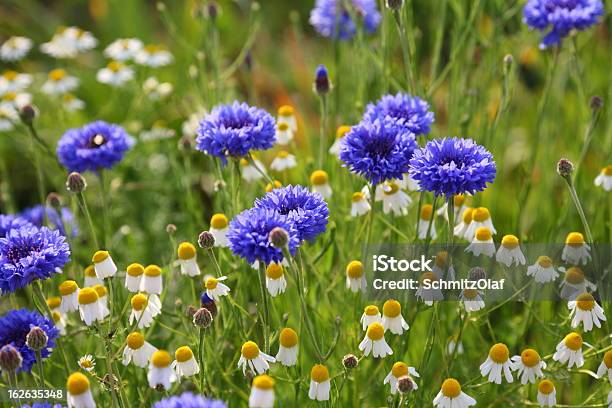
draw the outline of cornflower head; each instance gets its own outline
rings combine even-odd
[[[430,106],[426,101],[414,96],[400,92],[394,95],[384,95],[375,103],[371,103],[367,105],[364,115],[364,121],[374,122],[377,119],[391,118],[398,127],[405,129],[416,136],[425,135],[431,131],[431,125],[434,121],[434,113],[430,111]]]
[[[338,40],[350,40],[356,34],[357,28],[352,16],[357,16],[363,19],[363,27],[367,33],[374,33],[377,29],[381,21],[381,17],[375,0],[351,0],[346,3],[353,9],[349,11],[341,0],[317,0],[314,7],[311,11],[309,22],[322,37]]]

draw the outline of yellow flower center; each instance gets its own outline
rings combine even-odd
[[[251,341],[247,341],[242,345],[241,349],[241,353],[244,358],[248,360],[250,360],[254,359],[259,356],[260,352],[258,345],[255,342]]]
[[[107,64],[107,68],[111,71],[115,73],[119,71],[123,68],[123,64],[117,61],[112,61]]]
[[[438,267],[443,268],[445,268],[448,264],[448,259],[449,255],[447,251],[439,251],[436,255],[435,259],[435,263]]]
[[[10,102],[14,101],[17,97],[17,94],[14,92],[7,92],[2,96],[3,100]]]
[[[384,187],[383,190],[384,194],[387,195],[391,195],[395,194],[399,191],[399,187],[396,183],[392,182],[387,182]]]
[[[63,69],[53,69],[53,70],[49,72],[48,77],[51,81],[59,81],[66,77],[66,71]]]
[[[79,291],[78,298],[78,302],[83,305],[95,303],[98,299],[98,295],[95,289],[91,288],[87,287],[89,288],[84,288]]]
[[[144,344],[145,340],[144,341],[144,337],[141,333],[137,332],[133,332],[128,335],[127,340],[127,344],[129,348],[133,350],[137,350],[141,348]]]
[[[193,357],[193,353],[191,349],[187,346],[183,346],[178,348],[175,352],[175,359],[179,362],[185,362],[191,360]]]
[[[270,263],[266,269],[266,276],[271,279],[275,280],[280,278],[282,277],[284,273],[282,265],[275,263]]]
[[[279,337],[279,341],[282,346],[288,348],[296,346],[298,342],[298,336],[296,332],[292,329],[290,328],[284,328],[281,332]]]
[[[447,397],[452,399],[458,397],[461,393],[461,387],[460,383],[456,380],[452,378],[447,378],[443,383],[441,389],[442,394]]]
[[[492,235],[490,229],[486,227],[479,227],[476,231],[475,236],[477,241],[489,241],[492,237]]]
[[[551,394],[554,390],[554,385],[551,380],[544,379],[539,382],[538,387],[538,391],[543,394],[547,395]]]
[[[59,312],[55,311],[52,312],[52,317],[55,324],[57,324],[61,319],[61,314]]]
[[[84,374],[77,372],[70,374],[67,381],[66,386],[68,392],[72,395],[79,395],[84,393],[89,390],[90,386],[89,380],[87,378]]]
[[[376,341],[382,339],[384,336],[384,328],[381,323],[376,322],[371,324],[370,324],[367,329],[367,335],[371,340]]]
[[[62,296],[66,296],[71,294],[75,292],[78,288],[78,287],[77,283],[73,280],[66,280],[59,285],[59,291],[61,295]]]
[[[135,277],[140,276],[144,273],[144,266],[138,263],[132,263],[127,267],[126,271],[129,276],[131,276]]]
[[[576,299],[576,306],[580,309],[584,311],[590,311],[594,308],[595,304],[595,301],[593,296],[589,293],[584,293],[579,295]]]
[[[217,286],[218,285],[218,281],[217,279],[213,277],[210,277],[206,279],[205,283],[205,287],[210,290],[214,290]]]
[[[509,351],[506,345],[502,343],[497,343],[491,347],[489,353],[489,357],[496,363],[500,364],[504,363],[508,361],[509,355]]]
[[[95,252],[92,258],[92,262],[95,264],[103,262],[105,260],[110,256],[108,251],[100,250],[99,250]]]
[[[575,285],[583,283],[585,279],[584,273],[580,268],[576,267],[570,267],[566,272],[565,277],[565,281],[571,284],[575,284]]]
[[[421,275],[421,281],[422,283],[427,282],[431,282],[436,281],[438,280],[436,276],[433,272],[426,272]]]
[[[365,199],[365,194],[362,192],[356,192],[352,194],[352,202],[354,203],[359,202]]]
[[[148,265],[144,270],[144,275],[148,276],[149,277],[155,277],[160,276],[162,271],[160,267],[157,265],[151,264],[153,265]]]
[[[50,309],[54,309],[58,308],[61,304],[61,297],[54,297],[56,296],[47,298],[46,302]]]
[[[585,243],[584,238],[582,234],[578,232],[572,232],[567,235],[566,240],[566,244],[570,246],[579,247],[583,245]]]
[[[408,375],[408,367],[405,363],[401,362],[395,362],[393,366],[391,371],[393,376],[397,378],[399,378],[403,376]]]
[[[505,235],[502,239],[502,244],[505,248],[509,249],[513,249],[519,246],[519,241],[517,237],[513,235]]]
[[[177,251],[179,259],[184,260],[188,260],[194,258],[196,255],[196,249],[194,245],[188,242],[184,242],[179,245],[178,250],[179,251]]]
[[[329,371],[326,366],[320,364],[316,364],[311,370],[311,380],[312,380],[318,383],[321,383],[329,379]]]
[[[107,294],[107,290],[105,286],[100,284],[96,285],[93,288],[96,292],[99,298],[102,298],[106,296]]]
[[[278,130],[284,132],[285,132],[289,130],[289,124],[285,122],[280,122],[278,125]]]
[[[92,368],[94,365],[92,360],[87,358],[80,361],[80,366],[86,369],[88,368]]]
[[[608,369],[612,369],[612,350],[608,350],[605,354],[604,356],[604,360],[603,360],[605,365]]]
[[[490,214],[488,209],[484,207],[478,207],[473,210],[472,217],[474,221],[479,222],[483,222],[489,219],[490,218]]]
[[[16,79],[19,74],[16,71],[12,70],[8,70],[3,72],[2,76],[6,79],[10,81],[12,81]]]
[[[455,208],[458,208],[462,206],[465,201],[465,196],[462,194],[458,194],[460,195],[455,195],[453,198],[453,200]]]
[[[294,115],[294,109],[292,106],[288,105],[283,105],[279,107],[278,111],[278,115],[280,116],[289,117]]]
[[[377,306],[373,305],[369,305],[365,307],[364,312],[366,315],[370,316],[374,316],[378,314],[379,312],[379,310]]]
[[[539,256],[537,260],[538,265],[543,268],[550,268],[552,265],[552,260],[550,257],[546,256]]]
[[[240,159],[240,165],[244,167],[249,166],[250,164],[248,160],[244,158]]]
[[[269,376],[264,374],[265,375],[260,375],[254,378],[252,385],[257,388],[263,390],[269,390],[273,388],[275,383],[273,379]]]
[[[401,312],[401,306],[399,302],[395,300],[388,300],[384,303],[383,308],[383,314],[388,317],[392,317],[391,318],[399,316]]]
[[[360,261],[354,260],[347,265],[346,269],[346,273],[349,278],[354,279],[358,279],[362,277],[363,275],[363,265]]]
[[[156,53],[163,50],[164,49],[160,46],[155,44],[149,44],[144,47],[144,49],[147,53],[151,54]]]
[[[581,349],[583,341],[581,335],[575,332],[573,332],[569,334],[564,338],[564,343],[567,348],[573,351],[576,351]]]
[[[336,134],[336,138],[339,139],[345,136],[351,129],[351,127],[346,125],[342,125],[337,128]]]
[[[84,271],[85,276],[90,277],[96,277],[95,269],[93,265],[90,265],[86,267]]]
[[[281,159],[287,159],[285,158],[289,157],[289,152],[285,151],[286,150],[282,150],[278,152],[277,157]]]
[[[612,176],[612,165],[607,165],[609,166],[604,167],[601,172],[603,174],[606,176]]]
[[[265,191],[268,192],[273,191],[271,190],[276,189],[282,187],[282,183],[280,181],[276,180],[274,180],[274,186],[270,183],[267,184],[265,188]]]
[[[463,292],[464,298],[471,300],[475,299],[477,297],[478,293],[476,289],[465,289]]]
[[[226,228],[228,224],[228,220],[226,216],[224,214],[218,213],[212,216],[210,223],[212,228],[219,230],[224,229]]]
[[[155,367],[159,368],[163,368],[168,367],[171,363],[171,357],[167,351],[163,350],[158,350],[153,353],[151,358],[151,362]]]
[[[522,351],[521,356],[521,360],[523,364],[527,367],[534,367],[539,364],[540,360],[540,356],[536,350],[532,349],[526,349]]]
[[[464,210],[462,217],[462,220],[464,224],[468,224],[472,222],[473,217],[473,213],[474,209],[472,208],[466,208],[468,209]]]
[[[138,293],[140,294],[133,295],[131,299],[131,303],[132,309],[136,311],[140,311],[144,310],[148,303],[148,300],[146,295]]]
[[[316,170],[311,174],[310,179],[312,185],[319,186],[324,185],[328,183],[328,175],[325,171],[321,170]]]
[[[421,211],[420,216],[421,220],[429,221],[432,217],[433,210],[433,206],[430,204],[424,204],[421,209]]]

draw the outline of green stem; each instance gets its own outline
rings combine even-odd
[[[578,213],[584,228],[588,244],[594,249],[593,246],[594,242],[590,227],[587,220],[582,206],[578,196],[576,192],[574,184],[571,176],[563,178],[566,180],[570,193],[570,195]]]
[[[43,364],[42,359],[42,355],[41,350],[37,350],[35,351],[36,359],[36,364],[38,369],[39,379],[39,384],[40,388],[45,388],[45,380]]]
[[[80,207],[87,221],[90,231],[92,239],[93,239],[96,250],[100,249],[99,240],[98,242],[97,236],[91,215],[83,192],[79,192],[77,195],[77,200]]]
[[[259,263],[259,275],[260,293],[264,310],[262,314],[262,329],[264,340],[264,352],[269,354],[269,335],[270,329],[269,325],[270,323],[269,319],[270,315],[267,295],[267,291],[265,285],[265,266],[264,262],[260,260]]]
[[[327,100],[326,95],[322,94],[320,97],[320,111],[321,119],[320,117],[319,140],[319,150],[318,165],[318,169],[323,169],[323,165],[326,152],[327,148]]]
[[[105,248],[105,249],[109,249],[109,239],[110,231],[112,231],[110,224],[110,219],[108,210],[106,189],[105,180],[103,175],[103,171],[101,168],[98,173],[99,180],[100,186],[100,195],[102,206],[103,224],[104,224],[102,229],[103,233],[102,242]]]
[[[199,381],[200,392],[204,394],[204,384],[205,378],[204,361],[203,354],[205,329],[200,327],[199,332],[198,357],[200,366]]]
[[[410,93],[414,94],[416,91],[416,86],[412,70],[412,57],[409,44],[407,39],[407,35],[405,25],[403,19],[399,10],[395,10],[393,13],[398,31],[403,58],[404,64],[404,68],[406,79],[409,89]]]

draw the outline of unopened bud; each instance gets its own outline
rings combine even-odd
[[[565,178],[566,178],[570,177],[574,170],[574,166],[572,162],[569,159],[561,158],[557,164],[557,171],[559,175]]]
[[[21,355],[19,351],[15,347],[10,344],[7,344],[0,348],[0,367],[3,371],[10,372],[14,372],[18,370],[22,365],[23,360]]]
[[[407,375],[400,377],[398,380],[398,390],[402,393],[406,393],[412,391],[414,387],[413,380],[408,376]]]
[[[386,0],[386,7],[392,10],[399,10],[403,5],[403,0]]]
[[[61,197],[58,193],[54,192],[50,192],[52,193],[49,193],[46,200],[48,205],[54,208],[59,209],[61,206]]]
[[[475,267],[471,269],[470,270],[468,274],[468,279],[472,281],[476,281],[484,279],[486,279],[486,270],[480,267]]]
[[[27,106],[22,107],[19,113],[21,120],[26,124],[31,125],[36,115],[36,111],[33,106],[29,105],[25,105]]]
[[[353,369],[357,367],[359,362],[358,358],[354,355],[352,354],[348,354],[343,357],[342,362],[343,367],[348,370],[349,369]]]
[[[602,98],[600,96],[594,95],[596,96],[591,97],[590,102],[590,108],[595,111],[598,110],[602,108],[604,103]]]
[[[201,248],[206,249],[211,249],[214,247],[215,241],[213,234],[208,231],[204,231],[199,234],[198,239],[198,244]]]
[[[37,326],[33,326],[30,330],[26,337],[26,345],[31,349],[35,351],[39,351],[43,349],[47,346],[48,341],[48,337],[45,331]]]
[[[181,137],[179,141],[178,146],[180,150],[187,151],[192,150],[194,144],[193,139],[189,136],[185,135]]]
[[[66,187],[69,192],[76,193],[80,193],[84,191],[87,187],[87,183],[84,177],[80,173],[76,172],[69,173],[66,183]]]
[[[317,67],[315,74],[314,89],[316,93],[320,95],[324,95],[328,93],[331,89],[331,85],[328,72],[326,67],[322,64]]]
[[[166,225],[166,231],[169,235],[173,235],[176,233],[177,229],[176,225],[171,223]]]
[[[280,227],[276,227],[272,229],[269,235],[269,240],[272,245],[277,248],[282,248],[286,246],[288,242],[288,235],[287,231]]]
[[[203,307],[198,309],[193,316],[193,323],[196,327],[201,328],[208,328],[211,324],[213,320],[213,317],[210,311]]]

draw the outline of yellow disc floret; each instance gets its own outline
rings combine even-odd
[[[608,165],[602,169],[601,172],[603,174],[606,176],[612,176],[612,165]]]
[[[194,258],[196,255],[196,249],[194,245],[188,242],[182,242],[179,246],[177,252],[179,259],[184,260],[188,260]]]
[[[152,264],[147,266],[144,270],[144,275],[150,277],[155,277],[160,276],[162,271],[160,267],[157,265]]]
[[[497,343],[490,348],[489,356],[494,363],[502,364],[509,360],[509,352],[508,348],[505,344],[501,343]]]
[[[282,150],[278,152],[276,157],[281,159],[285,159],[290,156],[289,152],[285,151],[286,150]]]
[[[357,260],[353,260],[347,265],[346,270],[346,274],[349,278],[354,279],[358,279],[362,277],[363,275],[364,270],[363,265],[360,261]]]
[[[159,368],[163,368],[168,367],[171,363],[171,357],[169,353],[167,351],[163,350],[157,350],[152,354],[151,358],[151,362],[155,367]]]
[[[396,194],[399,190],[399,185],[393,182],[387,182],[384,187],[383,189],[383,193],[386,195],[391,195]]]
[[[464,289],[463,292],[463,297],[468,300],[472,300],[477,298],[478,292],[476,289]]]
[[[475,236],[476,240],[483,242],[485,241],[489,241],[492,237],[492,235],[490,229],[486,227],[480,227],[475,231]]]
[[[311,184],[318,186],[324,185],[328,183],[328,173],[322,170],[316,170],[311,174],[310,179]]]
[[[585,243],[584,238],[582,234],[578,232],[572,232],[567,235],[565,243],[570,246],[574,246],[577,247],[581,246]]]
[[[401,306],[399,302],[395,300],[388,300],[384,303],[383,308],[383,315],[391,318],[399,316],[401,312]]]
[[[278,130],[284,132],[289,130],[289,124],[286,122],[281,122],[276,126],[278,126]],[[243,159],[244,161],[244,162],[248,163],[249,162]],[[241,163],[243,163],[242,160]]]
[[[138,350],[139,349],[143,346],[145,341],[144,337],[141,333],[137,332],[133,332],[128,335],[127,340],[127,345],[130,349],[134,350]]]
[[[288,328],[284,328],[281,332],[279,337],[279,341],[282,346],[288,348],[296,346],[298,342],[298,336],[294,329]]]
[[[90,387],[90,383],[88,379],[84,374],[77,372],[71,374],[68,378],[66,385],[67,391],[72,395],[80,395],[88,391]]]
[[[569,349],[573,351],[576,351],[581,349],[583,341],[581,335],[575,332],[573,332],[564,337],[564,342],[565,346]]]
[[[99,298],[103,298],[103,297],[107,296],[108,291],[104,285],[98,284],[99,285],[95,285],[93,288],[96,292]]]
[[[576,306],[580,309],[584,311],[592,311],[595,305],[595,300],[591,293],[586,292],[581,294],[576,298]]]
[[[98,299],[98,295],[95,289],[88,287],[87,287],[80,290],[78,296],[78,302],[83,305],[95,303]]]
[[[107,259],[110,255],[108,251],[101,250],[97,250],[92,257],[92,261],[94,264],[103,262],[103,261]]]
[[[318,383],[321,383],[329,379],[329,371],[326,366],[320,364],[316,364],[311,370],[311,380],[312,380]]]
[[[136,277],[141,276],[144,272],[144,266],[138,263],[132,263],[127,267],[126,271],[129,276]]]
[[[66,72],[64,69],[58,68],[59,69],[54,69],[49,72],[48,77],[51,81],[59,81],[65,78],[66,76]]]
[[[435,263],[438,267],[443,268],[444,268],[448,265],[448,261],[449,255],[447,251],[440,251],[436,254],[435,259]]]
[[[242,345],[241,349],[241,353],[244,358],[248,360],[250,360],[254,359],[259,356],[260,352],[258,345],[255,342],[251,341],[247,341]]]
[[[90,265],[86,267],[84,271],[84,275],[88,277],[96,277],[95,269],[93,265]]]
[[[206,289],[210,290],[214,290],[218,285],[218,279],[217,279],[213,277],[210,277],[206,279],[205,284]]]
[[[472,222],[474,209],[472,208],[468,208],[463,212],[462,216],[462,220],[464,224],[469,224]]]
[[[77,283],[73,280],[66,280],[59,285],[59,291],[61,295],[62,296],[66,296],[71,294],[77,291],[78,287]]]
[[[148,300],[146,295],[140,293],[135,295],[131,297],[131,303],[132,309],[136,311],[140,311],[144,310],[148,303]]]
[[[257,388],[263,390],[269,390],[273,388],[274,386],[274,379],[267,375],[263,374],[258,376],[253,379],[253,381],[252,385]]]
[[[479,222],[483,222],[489,219],[490,215],[489,210],[485,207],[478,207],[473,210],[472,217],[474,221]]]
[[[275,189],[282,187],[282,183],[280,181],[276,180],[274,180],[274,184],[270,183],[267,184],[265,188],[266,193],[267,192],[270,192]]]
[[[336,138],[339,139],[345,136],[351,129],[351,127],[346,125],[342,125],[337,128],[336,134]]]
[[[512,249],[518,247],[519,243],[519,242],[518,238],[514,235],[505,235],[502,239],[501,243],[505,248]]]
[[[443,395],[447,397],[452,399],[458,397],[461,393],[461,385],[456,379],[452,378],[447,378],[443,383],[441,387],[441,391]]]
[[[365,194],[362,192],[354,192],[352,195],[352,199],[351,197],[353,203],[359,202],[365,199]]]
[[[408,374],[409,373],[407,364],[403,362],[396,362],[392,367],[391,371],[393,376],[397,378],[399,378]]]
[[[543,268],[550,268],[552,265],[552,260],[550,257],[546,256],[539,256],[537,260],[538,265]]]
[[[367,335],[371,340],[376,341],[382,339],[384,336],[384,328],[381,323],[375,322],[371,324],[370,324],[367,329]]]
[[[191,349],[187,346],[183,346],[178,348],[175,352],[175,359],[180,363],[188,361],[192,359],[193,357],[193,353]]]
[[[612,350],[608,350],[604,355],[604,357],[603,361],[605,365],[608,369],[612,369]]]
[[[536,350],[532,349],[526,349],[522,351],[521,356],[521,360],[523,364],[527,367],[533,367],[537,366],[540,362],[540,356],[538,352]]]
[[[283,105],[278,108],[278,115],[280,116],[289,117],[294,115],[294,109],[292,106],[288,105]]]
[[[539,381],[538,387],[538,391],[543,394],[547,395],[551,394],[554,390],[554,385],[551,380],[546,379]]]
[[[420,216],[421,220],[429,221],[432,217],[433,211],[433,206],[430,204],[424,204],[421,209]]]
[[[465,195],[461,194],[457,195],[456,194],[453,198],[453,201],[455,208],[458,208],[462,206],[465,201]]]
[[[364,314],[368,316],[374,316],[378,314],[379,314],[379,310],[377,306],[373,305],[367,305],[364,310]]]
[[[583,270],[578,267],[571,267],[566,271],[565,276],[565,281],[571,284],[577,285],[583,283],[585,279],[585,276]]]
[[[281,264],[275,263],[270,263],[266,269],[266,276],[271,279],[275,280],[280,278],[283,276],[284,272],[283,267]]]
[[[219,213],[215,214],[211,217],[211,219],[210,224],[212,228],[219,230],[224,229],[228,226],[228,218],[224,215],[226,214]]]
[[[46,299],[46,302],[50,309],[55,309],[59,307],[60,307],[62,301],[61,297],[59,297],[53,296],[55,297],[50,297]]]
[[[428,282],[430,283],[438,280],[437,276],[432,272],[426,272],[421,275],[421,279],[420,279],[422,283]]]

